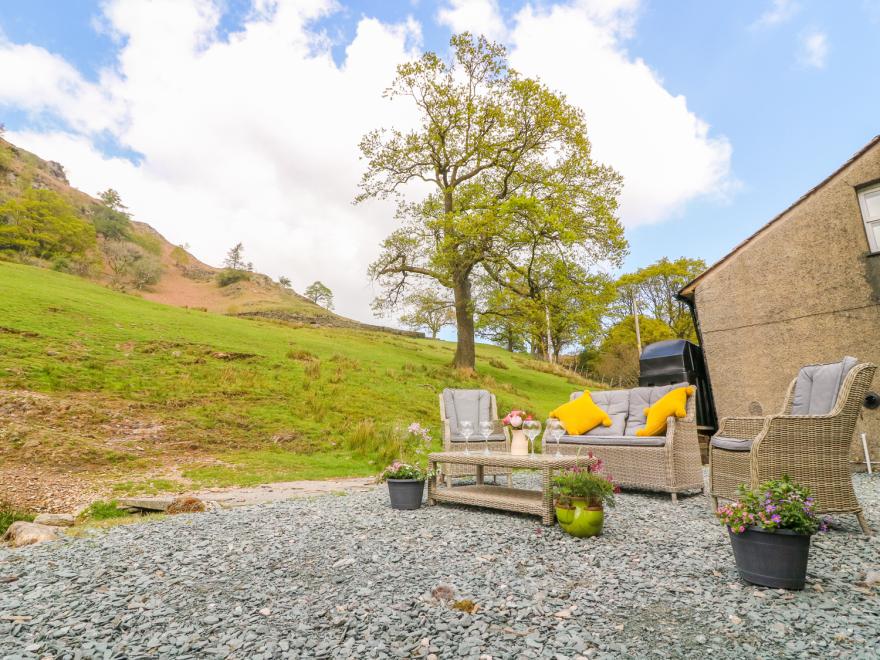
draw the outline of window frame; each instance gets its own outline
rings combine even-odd
[[[880,214],[872,218],[869,217],[867,201],[868,196],[872,196],[876,195],[880,198],[880,183],[876,183],[864,187],[857,190],[857,192],[863,224],[871,253],[876,253],[880,252],[880,244],[874,232],[874,226],[880,227]]]

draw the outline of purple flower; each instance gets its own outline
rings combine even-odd
[[[771,516],[771,521],[777,524],[781,523],[781,517],[779,514],[775,514]]]
[[[767,505],[766,505],[765,509],[767,513],[771,513],[775,512],[777,508],[775,505],[769,504]]]

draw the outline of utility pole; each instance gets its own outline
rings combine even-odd
[[[636,340],[637,344],[638,355],[640,356],[642,351],[642,347],[640,335],[639,315],[637,299],[634,293],[632,299],[632,308],[634,320]]]

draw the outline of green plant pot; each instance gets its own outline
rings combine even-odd
[[[589,507],[585,501],[573,501],[570,506],[556,506],[556,515],[562,529],[570,535],[580,538],[597,536],[602,533],[604,521],[604,511],[602,506],[594,507]]]

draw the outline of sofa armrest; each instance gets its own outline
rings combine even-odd
[[[718,430],[715,435],[727,438],[749,440],[754,439],[764,431],[770,417],[725,417],[720,421]]]

